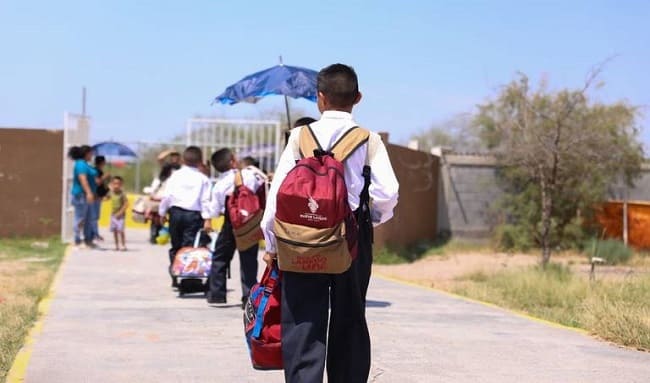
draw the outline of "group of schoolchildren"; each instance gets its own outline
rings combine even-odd
[[[125,219],[128,201],[122,188],[123,180],[121,176],[112,176],[104,171],[107,159],[103,156],[94,156],[93,162],[93,149],[87,145],[71,147],[68,152],[68,157],[74,161],[73,170],[73,176],[70,200],[74,210],[74,220],[73,225],[75,245],[82,245],[88,248],[98,248],[96,241],[104,241],[98,230],[102,201],[110,199],[111,203],[110,231],[114,234],[115,250],[126,251],[125,236]]]
[[[365,317],[366,294],[371,272],[373,227],[389,220],[397,203],[398,185],[385,147],[378,134],[360,129],[351,114],[353,107],[361,100],[356,73],[350,66],[335,64],[321,70],[317,77],[318,104],[321,120],[301,120],[288,136],[286,145],[273,176],[260,225],[266,246],[263,258],[268,267],[281,266],[281,327],[282,361],[286,381],[294,383],[323,382],[323,372],[327,368],[328,382],[366,382],[370,371],[370,338]],[[226,271],[236,249],[235,236],[226,208],[237,187],[243,185],[254,192],[267,185],[262,172],[251,166],[241,166],[232,150],[225,148],[212,153],[209,161],[219,175],[213,187],[207,176],[199,170],[202,160],[201,149],[189,146],[182,154],[183,164],[168,180],[158,212],[164,222],[168,217],[171,240],[170,263],[178,250],[193,243],[197,230],[212,230],[211,219],[225,212],[225,218],[214,248],[207,301],[212,304],[226,303]],[[285,192],[301,185],[285,185],[293,179],[291,173],[301,159],[324,154],[335,155],[341,142],[348,146],[341,161],[344,169],[344,183],[347,188],[346,209],[354,215],[355,239],[352,261],[337,273],[317,273],[283,268],[283,249],[293,242],[284,237],[292,235],[276,217],[276,213],[286,215],[295,213],[324,224],[318,212],[326,207],[318,206],[317,197],[309,195],[304,203],[281,201]],[[257,279],[258,243],[239,251],[243,305]],[[355,135],[363,138],[357,143],[349,139]],[[326,247],[330,242],[314,245]],[[348,227],[348,235],[354,232]],[[305,144],[308,140],[314,147]]]

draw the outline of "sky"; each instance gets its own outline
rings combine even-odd
[[[271,110],[284,110],[282,97],[269,97],[254,105],[211,105],[211,100],[231,84],[249,74],[277,64],[280,54],[286,64],[318,69],[339,61],[353,66],[358,73],[363,100],[354,110],[355,119],[367,129],[390,132],[392,142],[406,142],[411,135],[460,113],[472,112],[477,105],[496,95],[500,87],[512,80],[519,71],[534,79],[547,78],[553,88],[581,87],[590,68],[615,55],[600,77],[606,86],[593,92],[595,99],[607,102],[621,100],[643,107],[646,115],[639,120],[647,153],[650,145],[650,1],[530,1],[380,1],[219,1],[215,0],[171,1],[64,1],[0,0],[0,127],[62,128],[63,111],[81,112],[81,87],[88,87],[87,113],[93,117],[91,140],[164,141],[184,132],[186,119],[197,115],[236,118],[258,118]],[[304,100],[292,101],[292,109],[317,118],[316,105]]]

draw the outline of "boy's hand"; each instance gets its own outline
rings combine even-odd
[[[263,261],[266,263],[267,267],[272,267],[274,261],[277,257],[277,255],[278,254],[274,253],[265,252],[264,256],[263,257]]]
[[[166,224],[167,220],[167,219],[166,215],[162,215],[164,216],[160,216],[160,222],[161,226],[164,226]]]
[[[203,228],[205,232],[209,232],[213,231],[213,230],[210,218],[206,220],[204,220],[204,223]]]
[[[90,193],[87,193],[86,196],[86,200],[88,204],[94,203],[95,199],[94,194]]]

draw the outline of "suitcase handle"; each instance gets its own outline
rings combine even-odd
[[[201,235],[205,230],[203,229],[199,229],[201,230],[198,230],[196,235],[195,238],[193,246],[194,248],[198,248],[199,246]]]
[[[215,232],[214,231],[209,233],[204,229],[200,229],[197,233],[195,237],[195,239],[193,245],[194,248],[198,248],[200,243],[201,233],[206,233],[210,238],[210,244],[208,245],[208,249],[212,252],[214,252],[214,250],[216,243],[217,236]]]

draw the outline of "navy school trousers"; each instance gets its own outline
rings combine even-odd
[[[224,224],[218,236],[215,246],[215,250],[213,254],[209,283],[209,289],[208,298],[220,300],[226,298],[227,290],[227,270],[234,255],[236,248],[236,244],[232,226],[228,214],[225,214]],[[242,295],[242,300],[247,298],[253,285],[257,282],[258,260],[258,255],[259,245],[257,244],[246,250],[239,252],[240,262],[240,271]]]
[[[365,223],[360,224],[358,255],[348,270],[340,275],[282,272],[282,299],[281,303],[282,327],[282,346],[285,381],[289,383],[322,383],[325,363],[327,367],[328,383],[366,383],[369,375],[371,359],[370,337],[365,316],[366,295],[370,278],[372,261],[372,226],[368,217]],[[328,334],[328,308],[331,308],[329,324],[329,338]]]

